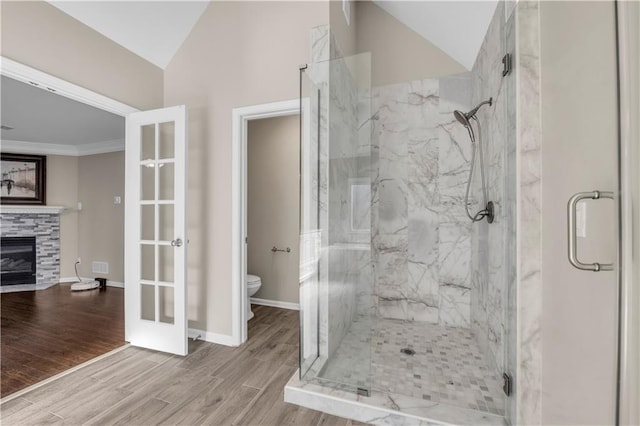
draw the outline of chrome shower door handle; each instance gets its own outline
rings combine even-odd
[[[176,247],[181,247],[183,245],[183,241],[179,238],[171,241],[171,246]]]
[[[568,219],[568,254],[569,262],[577,269],[596,272],[605,271],[611,271],[615,268],[613,263],[582,263],[577,257],[576,207],[578,202],[584,199],[598,200],[603,198],[614,199],[614,193],[606,191],[594,191],[590,192],[583,192],[577,193],[570,198],[567,209]]]

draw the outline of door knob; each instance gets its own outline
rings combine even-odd
[[[183,241],[179,238],[171,241],[171,246],[176,247],[181,247],[183,245]]]

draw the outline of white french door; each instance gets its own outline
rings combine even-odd
[[[177,106],[161,109],[132,113],[126,119],[125,262],[125,337],[132,345],[181,355],[188,354],[186,303],[187,299],[186,278],[187,233],[186,222],[186,155],[187,149],[186,106]]]

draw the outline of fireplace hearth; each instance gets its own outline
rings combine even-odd
[[[0,285],[4,286],[11,285],[36,284],[36,238],[35,237],[2,237],[0,243]]]

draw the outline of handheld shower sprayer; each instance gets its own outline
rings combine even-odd
[[[494,221],[494,203],[488,200],[485,177],[484,166],[484,159],[482,142],[481,125],[476,115],[479,109],[484,105],[492,106],[493,99],[489,97],[489,100],[482,102],[467,113],[462,112],[458,110],[454,111],[454,117],[468,130],[472,148],[472,153],[470,173],[466,188],[465,201],[465,210],[468,217],[474,222],[480,221],[486,217],[489,224]],[[480,159],[480,168],[482,185],[483,197],[485,208],[472,215],[469,211],[469,194],[475,168],[476,151]],[[474,130],[471,124],[472,118],[477,123],[478,131],[478,142],[476,148],[476,140]]]

